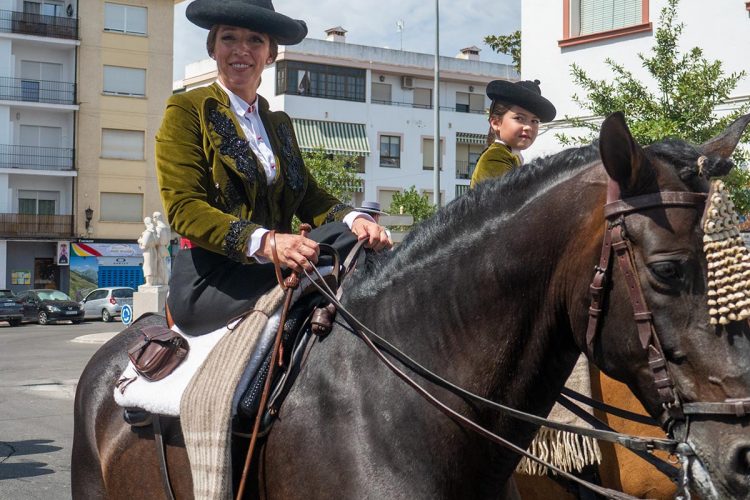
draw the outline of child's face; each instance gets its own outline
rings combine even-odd
[[[500,118],[493,116],[490,120],[491,125],[497,137],[513,149],[524,150],[532,145],[537,136],[540,120],[536,115],[523,108],[514,105]]]

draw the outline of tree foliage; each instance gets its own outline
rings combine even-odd
[[[495,52],[511,56],[513,65],[516,71],[520,74],[521,72],[521,30],[517,30],[509,35],[490,35],[484,37],[484,41]]]
[[[304,162],[311,174],[321,187],[344,203],[351,203],[352,198],[352,194],[359,186],[361,182],[358,176],[350,166],[351,158],[346,156],[338,155],[331,155],[327,153],[321,148],[311,152],[303,152],[303,158]]]
[[[403,192],[394,193],[391,204],[388,210],[391,214],[412,214],[415,224],[433,215],[437,208],[430,202],[427,194],[419,194],[414,186],[412,186]]]
[[[684,53],[680,52],[679,41],[685,25],[677,21],[677,0],[670,0],[662,10],[655,36],[655,43],[649,55],[637,54],[643,67],[655,83],[654,90],[645,83],[636,79],[631,71],[609,57],[604,61],[612,76],[610,80],[595,80],[578,64],[571,64],[571,73],[574,81],[583,91],[583,95],[575,94],[571,97],[581,108],[589,112],[593,119],[565,116],[573,126],[585,129],[589,132],[581,136],[570,136],[566,134],[555,134],[559,141],[565,145],[590,143],[598,134],[600,126],[599,118],[616,111],[624,111],[634,138],[641,144],[650,144],[668,137],[678,137],[698,145],[720,133],[732,121],[748,111],[747,103],[728,113],[717,114],[717,108],[727,102],[740,80],[746,76],[745,70],[725,75],[721,61],[709,61],[698,46]],[[741,213],[750,213],[750,175],[747,170],[748,152],[742,148],[738,148],[733,158],[740,168],[735,168],[725,181],[732,192],[735,203]]]

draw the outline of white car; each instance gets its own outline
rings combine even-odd
[[[80,303],[83,308],[85,319],[98,318],[105,322],[110,322],[115,317],[120,316],[123,304],[132,305],[134,289],[129,287],[107,287],[96,289],[87,294],[85,298]]]

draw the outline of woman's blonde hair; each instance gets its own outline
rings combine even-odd
[[[501,120],[504,114],[510,110],[511,104],[506,103],[502,101],[497,100],[493,100],[490,108],[488,120],[492,120],[493,116]],[[487,147],[494,143],[496,139],[500,139],[496,135],[491,123],[490,122],[489,129],[487,139]]]
[[[207,36],[206,46],[207,50],[209,56],[213,58],[215,50],[217,33],[219,29],[222,25],[216,24],[211,27]],[[278,54],[278,43],[271,35],[265,34],[269,37],[270,49],[270,56],[273,61],[275,61]]]

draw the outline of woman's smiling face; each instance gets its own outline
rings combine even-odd
[[[213,57],[216,61],[220,81],[230,90],[248,102],[254,101],[256,91],[260,83],[262,73],[266,65],[272,63],[270,37],[266,34],[239,27],[221,25],[217,32]]]

